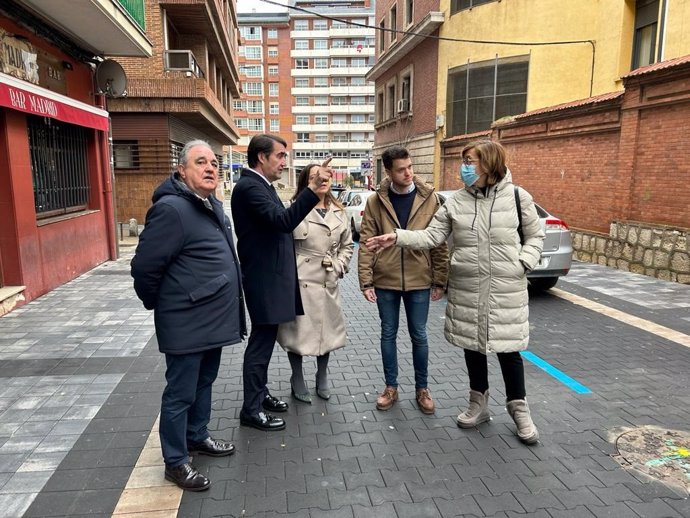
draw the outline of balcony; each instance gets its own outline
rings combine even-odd
[[[191,50],[167,50],[164,55],[165,71],[183,71],[188,72],[199,78],[204,78],[205,76],[194,55]]]
[[[152,43],[147,39],[144,29],[144,0],[16,0],[19,4],[87,50],[97,55],[144,57],[152,57]]]

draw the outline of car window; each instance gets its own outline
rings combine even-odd
[[[361,196],[357,195],[355,195],[352,199],[350,206],[356,206],[361,204],[362,203]]]

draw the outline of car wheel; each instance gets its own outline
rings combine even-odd
[[[554,287],[558,281],[558,277],[543,277],[537,278],[529,279],[530,286],[534,289],[541,291],[544,291]]]
[[[358,241],[360,237],[360,236],[356,229],[355,224],[353,218],[351,221],[351,231],[353,240]]]

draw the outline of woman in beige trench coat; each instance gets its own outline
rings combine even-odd
[[[317,192],[320,199],[316,206],[293,232],[300,291],[305,315],[298,315],[295,321],[281,324],[278,333],[278,343],[287,351],[292,371],[291,390],[293,398],[306,403],[311,403],[311,396],[304,380],[302,365],[302,356],[317,356],[316,394],[326,400],[330,398],[327,376],[327,367],[330,352],[344,346],[346,341],[346,330],[339,289],[339,281],[347,271],[354,247],[350,229],[342,206],[331,193],[329,183],[324,183]],[[297,190],[293,199],[308,185],[310,178],[318,171],[318,165],[310,164],[302,169],[298,179]]]

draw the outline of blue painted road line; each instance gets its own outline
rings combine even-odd
[[[521,354],[523,358],[529,361],[546,372],[548,374],[552,376],[578,394],[588,394],[593,392],[590,389],[575,380],[536,355],[527,351],[523,351]]]

